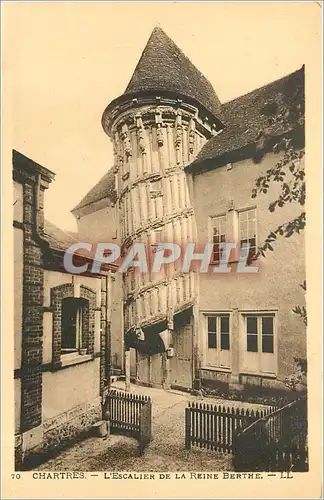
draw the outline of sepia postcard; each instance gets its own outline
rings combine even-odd
[[[2,33],[2,326],[2,497],[8,499],[71,498],[322,498],[322,128],[322,2],[4,2],[1,7]]]

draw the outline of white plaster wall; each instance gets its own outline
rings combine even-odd
[[[222,311],[236,308],[240,310],[261,310],[278,309],[278,377],[283,378],[291,372],[294,364],[293,356],[306,356],[306,342],[305,327],[299,317],[291,311],[296,304],[303,305],[305,301],[304,293],[299,285],[305,278],[304,233],[300,235],[296,234],[290,238],[279,237],[273,245],[274,251],[268,251],[265,258],[260,258],[257,263],[259,270],[257,274],[237,274],[236,272],[227,274],[200,274],[200,309],[204,311]],[[258,244],[262,243],[271,230],[299,215],[303,208],[296,204],[290,204],[271,213],[268,209],[269,203],[277,198],[278,184],[272,185],[268,194],[251,199],[251,193],[256,178],[280,160],[278,155],[268,154],[261,164],[255,165],[251,159],[235,163],[231,170],[221,167],[194,177],[194,202],[199,244],[204,244],[210,240],[208,232],[208,217],[218,215],[227,212],[230,200],[234,201],[235,209],[242,209],[257,206],[257,230]],[[204,339],[200,339],[201,346]],[[200,334],[204,329],[200,328]]]
[[[115,275],[115,282],[113,282],[113,285],[111,301],[111,339],[112,361],[114,367],[118,368],[123,369],[124,361],[124,333],[123,310],[122,282],[122,278],[121,274],[117,272]]]
[[[89,402],[99,396],[99,376],[100,360],[96,359],[85,363],[76,365],[54,372],[45,372],[43,375],[43,411],[42,416],[43,422],[69,410],[79,405]]]
[[[79,219],[77,219],[78,232],[80,241],[101,242],[106,242],[111,243],[117,242],[118,233],[117,232],[118,226],[117,219],[116,206],[108,206],[89,214],[83,216]]]
[[[49,363],[52,361],[52,339],[53,317],[53,313],[51,312],[44,312],[43,317],[43,362],[44,364]]]
[[[51,304],[51,288],[60,285],[73,282],[73,276],[68,274],[54,271],[44,270],[44,306],[49,307]]]
[[[100,331],[101,327],[100,323],[101,317],[101,311],[96,311],[95,314],[95,332],[94,347],[94,351],[95,353],[99,353],[100,351]]]

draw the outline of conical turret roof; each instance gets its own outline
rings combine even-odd
[[[221,112],[221,104],[211,84],[207,79],[192,63],[188,58],[166,34],[160,27],[155,27],[150,37],[123,96],[148,92],[171,93],[186,97],[202,106],[215,117],[220,118]]]

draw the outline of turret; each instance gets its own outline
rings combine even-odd
[[[159,28],[154,28],[124,94],[112,101],[104,112],[102,120],[103,128],[114,143],[114,161],[122,243],[125,249],[134,242],[143,242],[149,250],[160,242],[174,242],[183,246],[196,240],[196,230],[194,212],[190,199],[184,167],[193,160],[205,142],[222,129],[220,103],[211,85],[167,35]],[[169,266],[157,274],[128,271],[124,281],[124,317],[126,334],[137,328],[162,323],[172,330],[173,317],[176,312],[191,307],[197,300],[197,280],[194,272],[182,274],[177,266]]]

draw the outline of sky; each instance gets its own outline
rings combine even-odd
[[[6,3],[2,16],[6,49],[3,59],[3,71],[5,86],[9,89],[11,114],[13,119],[12,142],[14,148],[56,173],[56,178],[45,194],[45,216],[63,229],[76,231],[76,222],[70,211],[106,172],[112,165],[112,146],[101,125],[102,113],[111,100],[123,93],[154,26],[159,25],[174,41],[211,82],[221,102],[228,101],[298,69],[310,58],[309,34],[320,28],[315,15],[320,7],[316,2],[302,3],[249,3],[219,2],[211,3],[163,2],[122,3],[94,2],[16,3]]]

